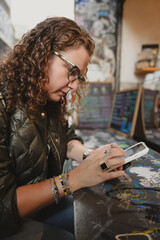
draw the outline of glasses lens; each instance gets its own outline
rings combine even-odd
[[[80,72],[78,68],[71,68],[73,69],[69,72],[68,77],[70,82],[75,81],[77,78],[81,84],[82,83],[86,81],[86,77],[81,75],[80,76]]]
[[[73,81],[77,79],[79,79],[80,73],[79,74],[79,69],[77,68],[72,68],[72,69],[69,73],[68,75],[69,81]]]

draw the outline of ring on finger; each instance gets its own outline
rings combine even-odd
[[[109,149],[105,149],[104,152],[104,154],[108,154],[111,150]]]
[[[101,171],[105,171],[109,169],[106,163],[107,162],[104,162],[100,164],[100,167]]]
[[[110,148],[114,148],[113,143],[111,143],[110,146]]]

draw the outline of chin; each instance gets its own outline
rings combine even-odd
[[[61,100],[61,96],[56,96],[50,95],[49,97],[48,95],[48,100],[51,101],[57,102]]]

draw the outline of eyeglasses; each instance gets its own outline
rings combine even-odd
[[[57,52],[55,51],[52,52],[59,57],[67,63],[71,65],[72,67],[73,68],[69,71],[68,76],[69,83],[70,82],[72,82],[76,80],[77,79],[81,82],[79,83],[83,83],[87,80],[86,76],[80,74],[80,70],[76,65],[72,63],[67,59],[63,56]]]

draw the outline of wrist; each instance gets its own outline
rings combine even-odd
[[[80,176],[79,167],[78,167],[73,170],[69,172],[69,177],[68,181],[69,179],[69,184],[70,192],[73,193],[78,190],[82,188],[82,183],[79,179],[81,175]]]

